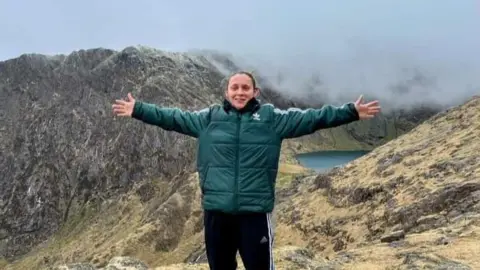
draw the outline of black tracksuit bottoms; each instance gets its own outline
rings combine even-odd
[[[208,263],[211,270],[232,270],[237,269],[236,255],[238,251],[246,270],[273,270],[274,266],[272,253],[273,239],[273,231],[271,225],[271,213],[253,213],[229,214],[213,211],[204,211],[205,240]]]

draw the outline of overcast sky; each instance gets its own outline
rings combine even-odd
[[[226,50],[243,57],[273,77],[281,70],[290,71],[291,83],[285,84],[283,88],[294,89],[300,77],[319,72],[329,87],[341,92],[354,88],[360,91],[372,91],[376,93],[398,77],[398,69],[415,67],[425,70],[437,79],[443,76],[442,89],[436,96],[443,95],[442,100],[449,100],[444,96],[456,89],[467,95],[472,93],[469,85],[480,86],[480,0],[299,0],[257,0],[228,1],[146,0],[129,1],[119,0],[90,0],[78,1],[56,0],[0,0],[0,61],[15,57],[23,53],[69,53],[74,50],[101,47],[120,49],[132,45],[144,45],[167,50],[180,51],[197,48]]]

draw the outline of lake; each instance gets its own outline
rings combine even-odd
[[[312,169],[318,172],[324,172],[337,166],[342,166],[349,162],[358,158],[368,153],[370,151],[361,151],[356,150],[352,151],[323,151],[308,153],[300,154],[296,156],[297,160],[304,166],[308,168]]]

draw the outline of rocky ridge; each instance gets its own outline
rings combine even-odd
[[[0,257],[0,266],[16,260],[12,267],[18,266],[24,269],[42,268],[64,262],[87,260],[100,267],[105,265],[114,254],[138,256],[147,263],[162,264],[193,260],[201,242],[201,213],[197,200],[192,199],[198,197],[197,179],[193,173],[195,145],[193,140],[127,119],[115,119],[110,115],[111,102],[131,91],[136,98],[163,105],[192,109],[199,109],[221,100],[223,90],[219,87],[226,76],[217,66],[231,71],[239,68],[219,54],[215,58],[194,54],[165,52],[143,47],[128,47],[121,51],[102,49],[79,50],[68,55],[49,56],[29,54],[0,63],[0,97],[4,105],[0,109],[0,152],[0,167],[3,173],[0,183]],[[373,148],[409,130],[433,112],[416,113],[418,120],[409,120],[408,113],[391,117],[381,117],[364,125],[354,124],[321,132],[285,143],[283,161],[292,162],[291,153],[324,149],[359,148]],[[262,100],[273,103],[280,107],[296,106],[303,107],[309,104],[285,98],[267,86],[262,93]]]

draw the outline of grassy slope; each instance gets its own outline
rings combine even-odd
[[[341,243],[347,246],[342,248],[350,252],[355,259],[343,265],[342,269],[389,269],[401,269],[405,263],[411,263],[417,267],[439,263],[454,265],[448,259],[469,265],[474,269],[480,269],[480,259],[478,255],[478,245],[480,230],[476,190],[480,176],[480,160],[478,156],[480,149],[480,98],[476,98],[468,103],[435,120],[428,121],[402,137],[374,150],[369,154],[352,162],[344,169],[325,177],[320,177],[310,186],[306,185],[300,188],[292,200],[280,206],[281,214],[277,245],[294,244],[299,246],[308,245],[324,256],[335,257],[335,244]],[[405,240],[395,245],[378,242],[379,237],[402,229],[407,232]],[[318,232],[314,227],[319,226],[324,228],[336,224],[330,229],[339,233]],[[293,213],[301,218],[294,226],[287,223]],[[323,183],[324,188],[319,188],[319,182],[327,182],[325,178],[331,181],[327,184]],[[439,244],[446,238],[449,244]]]

